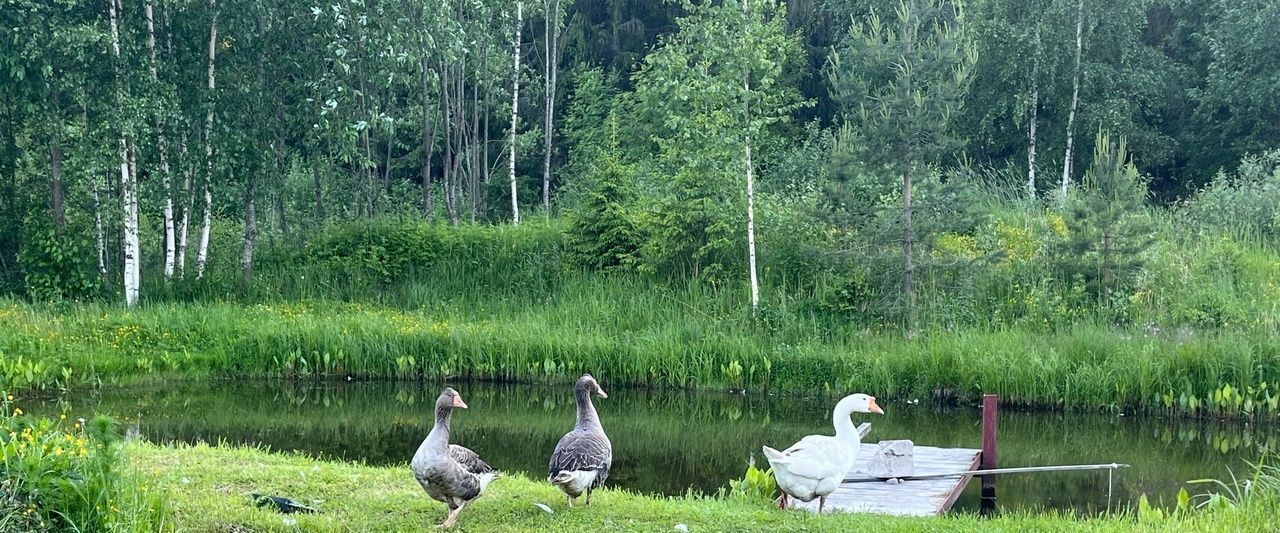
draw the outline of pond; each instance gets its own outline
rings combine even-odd
[[[219,381],[140,388],[110,388],[49,400],[35,410],[47,413],[65,411],[74,418],[104,412],[136,426],[142,435],[153,442],[230,442],[383,465],[406,463],[432,426],[431,406],[442,384],[391,383],[248,383]],[[760,459],[761,444],[782,448],[806,434],[832,434],[829,410],[835,399],[641,389],[609,388],[609,398],[595,401],[614,446],[614,464],[608,485],[645,493],[678,496],[691,490],[711,493],[742,475],[749,459]],[[999,419],[999,467],[1123,462],[1133,466],[1115,473],[1111,505],[1132,505],[1143,492],[1154,502],[1171,503],[1186,480],[1247,474],[1248,463],[1280,443],[1274,426],[1257,428],[1241,423],[1209,423],[1103,414],[1032,413],[1005,410]],[[497,468],[545,478],[548,457],[556,442],[573,425],[574,405],[570,385],[550,386],[453,383],[471,408],[454,415],[453,442],[470,447]],[[974,408],[938,408],[881,400],[886,415],[855,415],[854,422],[871,421],[873,429],[866,440],[911,439],[919,445],[980,448],[980,412]],[[1057,509],[1083,514],[1094,514],[1108,507],[1106,471],[1001,476],[996,487],[1000,509]],[[955,506],[958,511],[977,511],[980,501],[977,481],[971,483]]]

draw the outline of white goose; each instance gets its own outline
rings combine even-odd
[[[826,497],[837,489],[856,461],[860,444],[860,436],[849,417],[852,412],[884,414],[873,397],[863,394],[854,394],[841,399],[836,405],[833,412],[833,422],[836,432],[836,436],[814,435],[806,436],[784,451],[779,451],[764,445],[763,453],[770,464],[777,484],[782,493],[779,502],[779,509],[787,508],[789,496],[807,503],[815,498],[819,498],[819,514],[823,511]]]

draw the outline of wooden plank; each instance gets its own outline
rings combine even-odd
[[[951,477],[904,481],[894,484],[879,482],[845,483],[827,498],[825,512],[866,512],[882,514],[917,516],[929,516],[941,514],[953,505],[970,476]],[[918,446],[915,449],[915,470],[921,474],[936,472],[953,472],[971,470],[979,466],[980,450]],[[863,443],[860,448],[858,462],[846,478],[867,477],[870,457],[878,451],[878,444]],[[811,502],[794,502],[794,507],[816,512],[819,503],[815,500]]]

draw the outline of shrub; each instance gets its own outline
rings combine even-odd
[[[18,261],[28,296],[38,300],[81,299],[94,295],[99,287],[97,274],[94,270],[95,253],[91,244],[65,234],[59,234],[49,227],[33,231],[29,239],[23,242],[18,254]]]
[[[1275,241],[1280,235],[1280,149],[1244,159],[1234,174],[1219,173],[1209,185],[1197,192],[1193,198],[1179,206],[1178,213],[1180,222],[1195,232],[1227,233],[1239,238],[1249,238]]]
[[[67,530],[72,531],[156,531],[167,527],[163,499],[156,492],[148,493],[145,482],[123,471],[117,424],[108,417],[100,416],[85,425],[82,419],[68,429],[65,414],[56,421],[23,414],[7,396],[0,404],[4,410],[0,423],[0,453],[3,457],[0,487],[0,530],[9,531]]]

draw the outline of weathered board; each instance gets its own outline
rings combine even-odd
[[[971,476],[899,481],[896,485],[885,482],[846,482],[826,499],[825,512],[859,512],[911,516],[929,516],[943,514],[953,505]],[[921,475],[936,473],[969,471],[977,469],[981,450],[973,449],[915,446],[914,451],[915,474]],[[869,459],[878,451],[878,444],[862,443],[860,449],[858,462],[852,471],[846,475],[846,479],[868,478]],[[819,503],[816,499],[809,503],[794,501],[793,507],[817,512]]]

